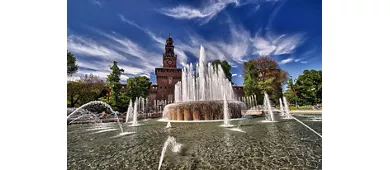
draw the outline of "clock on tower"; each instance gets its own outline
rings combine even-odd
[[[163,55],[163,67],[166,68],[176,68],[176,63],[177,55],[175,55],[174,50],[173,40],[169,35],[169,37],[166,41],[165,49],[165,53]]]

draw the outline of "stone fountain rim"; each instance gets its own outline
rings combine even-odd
[[[225,121],[223,119],[209,120],[170,120],[166,118],[162,118],[157,120],[159,122],[163,122],[180,123],[208,123],[217,122],[221,122]],[[236,118],[232,119],[228,119],[231,121],[240,120],[244,120],[247,118]]]

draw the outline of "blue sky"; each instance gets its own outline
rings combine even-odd
[[[218,59],[227,60],[232,66],[233,82],[238,85],[243,85],[242,66],[245,61],[264,55],[271,57],[277,61],[282,69],[287,70],[294,79],[306,69],[322,70],[322,0],[231,0],[179,1],[169,0],[165,1],[153,0],[68,0],[67,13],[67,48],[76,56],[80,71],[71,78],[90,73],[105,78],[110,72],[109,67],[115,59],[120,64],[118,65],[126,71],[121,78],[123,82],[130,77],[142,75],[150,77],[152,82],[155,82],[154,67],[162,67],[162,57],[165,41],[170,33],[175,45],[175,52],[178,56],[179,68],[185,63],[194,63],[198,61],[200,44],[205,47],[207,61]]]

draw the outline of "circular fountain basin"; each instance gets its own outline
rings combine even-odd
[[[163,118],[170,120],[185,121],[189,121],[212,120],[223,120],[223,100],[214,100],[212,101],[194,101],[180,102],[169,104],[164,108]],[[230,118],[241,118],[241,110],[246,108],[245,107],[244,103],[239,101],[227,101],[230,115]]]

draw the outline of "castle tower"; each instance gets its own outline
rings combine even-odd
[[[169,36],[167,40],[166,39],[165,52],[163,55],[163,68],[155,68],[156,81],[157,85],[157,93],[155,97],[156,100],[161,100],[174,101],[174,92],[175,84],[179,81],[181,80],[182,70],[177,68],[177,56],[174,52],[174,48],[173,39]]]

